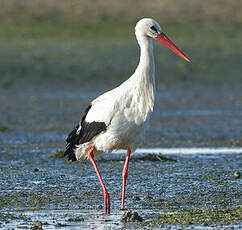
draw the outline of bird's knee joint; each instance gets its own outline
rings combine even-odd
[[[94,156],[93,152],[95,148],[92,146],[91,146],[87,148],[87,150],[89,158],[94,158]]]
[[[94,154],[92,152],[88,152],[89,159],[93,159],[94,158]]]

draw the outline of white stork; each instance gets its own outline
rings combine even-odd
[[[125,188],[128,171],[128,166],[131,152],[134,152],[137,146],[144,139],[144,133],[153,110],[155,97],[155,70],[152,41],[152,38],[160,41],[177,54],[189,62],[190,61],[169,39],[162,31],[161,27],[155,20],[148,18],[144,18],[137,23],[135,29],[136,38],[140,47],[140,61],[133,75],[119,86],[103,94],[92,101],[85,111],[84,115],[79,123],[68,136],[66,146],[65,153],[70,161],[85,160],[89,158],[96,172],[102,187],[104,195],[105,214],[110,213],[110,200],[109,195],[100,174],[94,159],[95,156],[103,152],[109,152],[116,149],[127,149],[127,154],[122,173],[123,180],[122,195],[122,201],[121,208],[124,209],[125,192]]]

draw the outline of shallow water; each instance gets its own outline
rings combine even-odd
[[[137,155],[133,154],[130,162],[127,189],[126,207],[132,210],[136,210],[144,219],[144,223],[120,223],[121,215],[120,207],[121,201],[121,174],[125,155],[121,152],[109,155],[105,155],[97,162],[111,197],[111,216],[103,216],[103,194],[93,168],[89,162],[68,164],[65,159],[53,157],[56,151],[64,148],[66,135],[81,116],[81,112],[92,98],[96,97],[100,92],[71,91],[63,92],[57,89],[44,89],[37,91],[27,90],[23,92],[19,90],[1,90],[0,99],[1,108],[0,119],[2,125],[8,128],[0,134],[0,228],[29,228],[33,221],[47,222],[43,229],[54,229],[57,222],[63,224],[62,228],[67,229],[91,228],[112,229],[147,227],[148,222],[156,218],[156,214],[173,212],[185,208],[212,208],[235,207],[240,206],[241,180],[234,177],[234,172],[240,170],[242,153],[242,115],[241,92],[237,89],[225,88],[219,99],[212,89],[198,88],[188,92],[184,88],[180,88],[175,91],[165,90],[158,94],[156,108],[152,118],[146,140],[137,151]],[[161,154],[173,160],[161,161],[139,160],[137,156],[146,155],[150,153]],[[75,217],[79,217],[80,221],[69,221]],[[193,103],[195,95],[197,102]],[[235,229],[240,225],[234,224]],[[180,226],[173,226],[174,230]]]
[[[111,215],[107,216],[103,215],[103,195],[96,176],[90,163],[75,163],[69,164],[63,159],[53,159],[48,157],[48,151],[43,149],[42,151],[20,151],[13,160],[10,156],[3,158],[6,153],[1,153],[0,171],[1,191],[0,197],[2,214],[12,215],[18,219],[11,217],[1,219],[1,227],[5,228],[12,227],[22,228],[31,226],[33,221],[40,221],[45,224],[43,229],[53,229],[58,222],[66,229],[82,228],[119,229],[126,227],[131,229],[140,226],[146,226],[148,222],[155,218],[156,214],[173,212],[185,208],[217,208],[240,205],[241,180],[233,177],[234,172],[239,169],[242,155],[241,151],[236,153],[226,154],[211,153],[205,154],[173,154],[166,155],[177,161],[144,161],[134,160],[140,155],[155,151],[151,149],[144,149],[131,160],[129,168],[129,177],[127,187],[126,207],[137,211],[146,221],[142,223],[120,223],[121,215],[120,207],[121,201],[121,174],[124,155],[118,154],[118,161],[105,161],[99,160],[98,164],[111,197]],[[114,159],[112,155],[104,155],[106,159]],[[71,218],[78,218],[72,222]],[[139,196],[139,201],[134,197]],[[234,225],[235,229],[240,227]]]

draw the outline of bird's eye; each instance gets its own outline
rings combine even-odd
[[[151,26],[150,29],[156,32],[157,34],[158,32],[158,30],[154,27],[156,26]]]

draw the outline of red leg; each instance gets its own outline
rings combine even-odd
[[[128,174],[128,166],[130,158],[130,155],[131,151],[129,147],[127,153],[127,154],[124,165],[122,174],[123,180],[122,195],[122,202],[121,209],[124,209],[125,193],[125,190],[126,182]]]
[[[99,180],[101,184],[104,195],[104,202],[105,210],[105,214],[110,214],[110,202],[109,195],[106,188],[99,171],[95,161],[94,159],[94,155],[93,152],[95,148],[92,146],[88,148],[88,155],[91,162],[95,170]]]

